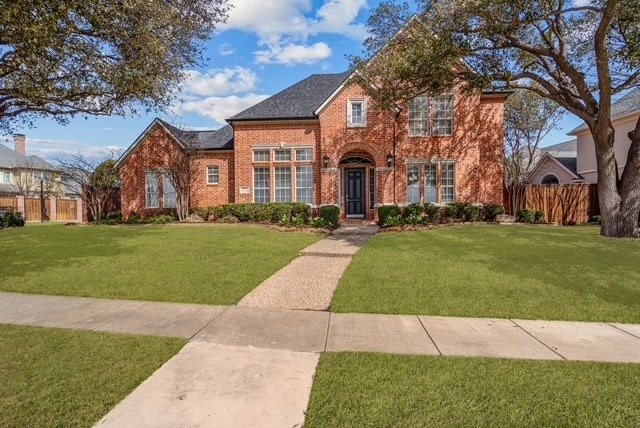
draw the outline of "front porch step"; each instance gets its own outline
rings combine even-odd
[[[335,236],[371,236],[376,234],[379,228],[375,223],[369,223],[351,224],[342,222],[340,227],[332,231],[331,234]]]

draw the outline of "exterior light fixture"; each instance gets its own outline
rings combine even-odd
[[[388,167],[391,167],[392,163],[393,163],[394,159],[393,155],[390,153],[388,153],[386,157]]]
[[[330,159],[328,155],[329,154],[325,154],[323,158],[324,163],[324,167],[327,168],[328,168]]]

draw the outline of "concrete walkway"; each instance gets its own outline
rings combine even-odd
[[[580,360],[640,363],[640,324],[600,323],[425,316],[421,315],[347,314],[327,312],[199,305],[36,295],[9,293],[0,293],[0,323],[80,329],[86,330],[183,337],[191,341],[233,346],[317,353],[328,351],[356,351],[432,355],[537,359]]]
[[[342,226],[334,231],[331,235],[300,251],[300,255],[289,264],[262,283],[239,302],[237,306],[256,308],[312,310],[328,310],[336,287],[351,259],[361,246],[377,232],[378,226]]]

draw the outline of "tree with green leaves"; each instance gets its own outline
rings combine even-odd
[[[504,113],[505,131],[504,135],[505,143],[504,151],[505,161],[505,185],[508,192],[511,212],[515,214],[521,209],[525,208],[524,201],[525,188],[529,175],[541,156],[539,146],[543,138],[558,125],[563,112],[557,103],[541,97],[532,91],[517,90],[506,100]]]
[[[377,84],[379,90],[371,90],[371,96],[385,103],[408,99],[421,92],[438,93],[459,86],[469,91],[491,88],[524,89],[550,100],[583,120],[593,136],[598,168],[598,190],[602,220],[601,234],[610,237],[640,237],[638,222],[640,214],[640,120],[629,135],[631,141],[624,172],[619,176],[614,149],[614,130],[611,119],[612,99],[640,85],[640,5],[636,0],[420,0],[412,3],[383,2],[374,12],[369,22],[369,29],[372,35],[365,43],[365,57],[356,59],[361,77]]]
[[[9,133],[21,125],[30,125],[38,117],[49,116],[64,124],[72,115],[123,115],[134,113],[139,109],[152,110],[168,106],[175,95],[175,87],[184,77],[185,69],[202,62],[203,42],[207,40],[217,24],[226,20],[228,7],[226,0],[172,0],[160,1],[138,0],[116,1],[90,0],[22,0],[0,2],[0,132]]]

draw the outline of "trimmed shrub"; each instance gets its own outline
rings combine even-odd
[[[145,223],[152,224],[165,224],[174,221],[175,219],[172,215],[168,214],[159,214],[161,215],[154,216],[149,218],[145,220]]]
[[[423,216],[418,214],[410,214],[410,215],[404,218],[404,222],[407,224],[415,225],[422,224],[423,222]]]
[[[602,220],[602,216],[600,215],[594,215],[592,218],[591,223],[593,223],[597,225],[601,225]]]
[[[452,219],[450,220],[458,219],[458,207],[455,205],[447,205],[444,210],[445,215],[447,219]]]
[[[326,220],[324,218],[318,217],[314,217],[309,219],[309,223],[312,227],[317,228],[321,228],[326,226],[327,224]]]
[[[383,226],[387,225],[387,219],[391,217],[400,217],[400,208],[394,205],[387,205],[385,206],[380,206],[378,209],[379,225]]]
[[[544,223],[545,221],[545,213],[541,211],[535,211],[534,218],[534,222],[537,223]]]
[[[23,227],[25,224],[25,220],[22,216],[22,213],[18,212],[7,211],[4,215],[0,221],[0,228],[19,227]]]
[[[470,222],[474,222],[481,218],[481,208],[476,206],[471,205],[468,205],[464,206],[462,216],[464,220],[465,221]]]
[[[442,211],[441,207],[436,206],[430,203],[428,203],[424,205],[424,212],[426,215],[428,222],[435,223],[440,223],[442,215]]]
[[[535,221],[536,215],[536,211],[531,209],[523,209],[519,211],[518,211],[516,215],[516,219],[518,222],[527,223],[532,223]]]
[[[402,214],[403,218],[407,218],[411,216],[421,216],[421,215],[423,211],[423,206],[419,204],[411,204],[407,206],[404,209]]]
[[[319,214],[322,219],[329,225],[334,226],[338,226],[339,210],[338,206],[332,205],[328,205],[326,206],[321,206],[319,210]]]
[[[505,210],[503,206],[496,204],[489,204],[485,207],[484,212],[484,216],[486,221],[490,221],[491,222],[495,221],[497,216],[500,215],[505,214]]]
[[[384,221],[383,226],[391,227],[395,226],[399,226],[403,224],[404,224],[404,220],[400,214],[393,216],[387,216]]]

